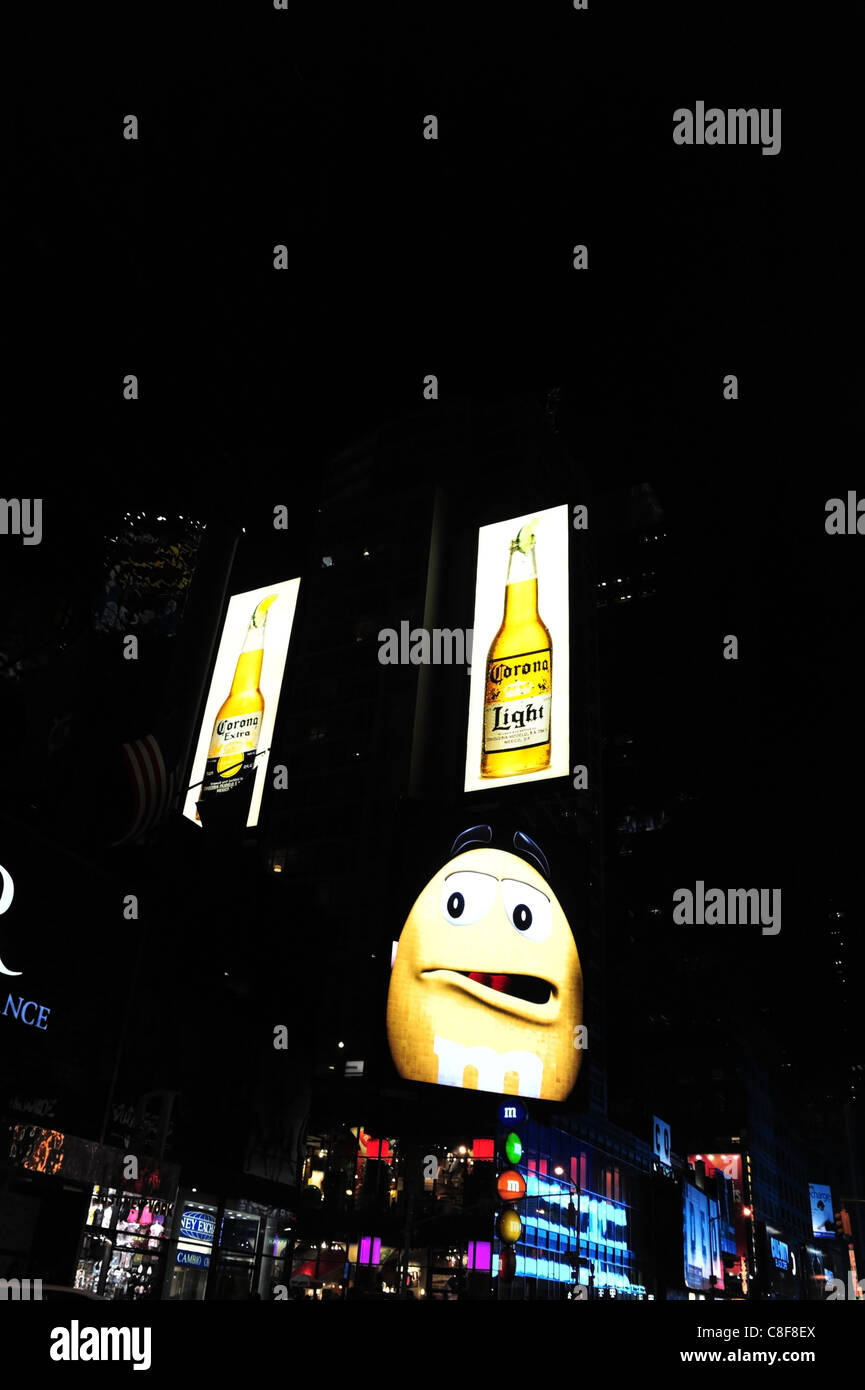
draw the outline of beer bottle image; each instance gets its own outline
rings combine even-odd
[[[534,521],[525,524],[511,543],[502,622],[490,646],[487,658],[480,776],[485,778],[508,777],[542,771],[550,766],[551,753],[552,641],[550,633],[539,615]]]
[[[244,644],[238,659],[229,694],[216,714],[201,790],[201,799],[232,791],[246,783],[253,775],[265,704],[259,685],[262,667],[265,629],[268,612],[278,595],[270,595],[259,602],[252,614]]]

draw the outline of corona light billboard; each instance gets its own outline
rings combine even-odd
[[[448,860],[421,890],[405,922],[394,952],[387,1007],[387,1030],[391,1053],[399,1074],[405,1079],[561,1102],[572,1090],[580,1065],[582,1041],[582,974],[577,948],[568,920],[551,886],[549,865],[541,847],[519,830],[505,847],[494,847],[491,826],[471,826],[456,837]]]
[[[208,804],[216,798],[251,795],[246,824],[251,827],[257,824],[286,658],[296,606],[300,580],[294,579],[231,596],[228,607],[197,744],[183,814],[199,825],[198,801]]]
[[[464,791],[469,792],[504,785],[569,775],[569,692],[568,507],[564,505],[480,528],[479,535]]]

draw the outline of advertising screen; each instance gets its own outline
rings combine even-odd
[[[688,1154],[688,1162],[693,1166],[698,1159],[704,1162],[707,1176],[711,1177],[718,1171],[731,1180],[733,1185],[733,1199],[735,1204],[742,1205],[742,1157],[741,1153],[720,1154],[716,1153]]]
[[[830,1187],[819,1184],[809,1184],[810,1201],[813,1233],[815,1237],[834,1237],[835,1231],[834,1217]]]
[[[770,1247],[772,1258],[777,1268],[786,1271],[791,1267],[790,1251],[788,1244],[773,1236],[770,1236]]]
[[[721,1227],[719,1203],[708,1198],[709,1229],[711,1260],[711,1273],[714,1278],[714,1288],[723,1291],[724,1287],[724,1268],[721,1250]]]
[[[183,815],[201,826],[198,802],[210,803],[215,797],[251,795],[246,826],[257,825],[282,681],[300,582],[299,578],[233,595],[229,602],[195,752]]]
[[[502,848],[494,847],[491,826],[476,826],[456,836],[448,860],[419,892],[405,921],[393,957],[387,1006],[387,1030],[392,1058],[400,1075],[409,1080],[550,1100],[564,1100],[575,1084],[582,1053],[582,974],[576,943],[567,919],[549,881],[549,866],[541,848],[520,832]]]
[[[795,1251],[785,1233],[779,1228],[766,1224],[766,1237],[768,1246],[767,1279],[771,1291],[778,1297],[797,1297],[799,1268]]]
[[[469,792],[569,774],[569,694],[568,507],[563,505],[480,528],[479,534],[464,791]]]
[[[653,1155],[666,1166],[671,1166],[671,1144],[670,1127],[666,1122],[653,1115]]]
[[[740,1259],[747,1259],[748,1240],[747,1225],[744,1213],[743,1164],[741,1153],[699,1153],[688,1155],[688,1161],[692,1166],[698,1161],[704,1162],[706,1175],[711,1178],[720,1173],[730,1183],[729,1194],[724,1197],[725,1215],[719,1226],[721,1247],[727,1253],[736,1253]],[[729,1224],[732,1220],[732,1232]]]
[[[684,1187],[684,1266],[686,1287],[697,1292],[709,1292],[713,1287],[713,1275],[716,1281],[714,1288],[724,1290],[723,1270],[718,1237],[718,1204],[687,1182]]]

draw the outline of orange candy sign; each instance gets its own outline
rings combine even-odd
[[[512,1201],[520,1199],[526,1195],[526,1183],[521,1174],[515,1170],[506,1170],[499,1175],[497,1182],[497,1189],[499,1197],[504,1201]]]

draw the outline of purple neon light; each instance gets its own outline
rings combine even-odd
[[[491,1271],[492,1247],[491,1242],[485,1241],[469,1242],[467,1267],[470,1270]]]

